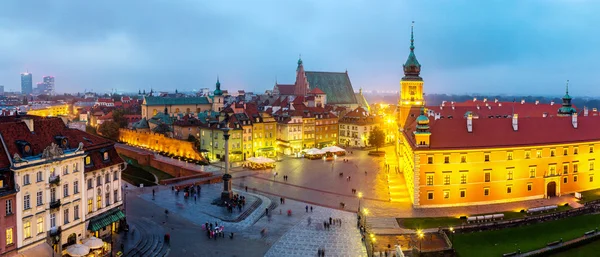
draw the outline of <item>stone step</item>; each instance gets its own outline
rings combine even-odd
[[[132,232],[136,234],[138,234],[140,240],[130,249],[129,249],[125,252],[124,256],[135,256],[141,247],[148,243],[147,242],[146,238],[147,232],[141,224],[140,226],[139,222],[132,220],[131,220],[129,221],[130,225],[133,229],[130,233]]]

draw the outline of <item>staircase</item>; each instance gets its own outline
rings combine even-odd
[[[402,170],[398,159],[396,154],[387,154],[386,157],[386,161],[389,165],[388,179],[388,183],[390,198],[390,202],[404,202],[411,203],[410,198]]]
[[[131,219],[128,221],[130,225],[139,235],[141,239],[130,249],[125,252],[124,256],[129,257],[163,257],[169,255],[170,247],[164,244],[164,238],[165,232],[160,226],[149,220],[144,218],[138,219]]]

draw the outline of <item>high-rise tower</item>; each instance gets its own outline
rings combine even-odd
[[[419,115],[420,108],[425,106],[425,102],[423,96],[423,80],[420,75],[421,66],[416,57],[414,51],[414,35],[413,31],[414,27],[414,20],[411,26],[411,37],[410,52],[407,60],[403,66],[404,76],[401,80],[400,85],[400,98],[399,100],[400,112],[398,121],[401,128],[403,128],[410,113],[414,111],[415,115]]]
[[[26,73],[21,73],[21,93],[25,95],[27,95],[31,94],[33,90],[32,81],[32,74],[28,72],[24,72]]]

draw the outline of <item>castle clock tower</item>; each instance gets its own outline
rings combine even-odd
[[[423,80],[420,76],[421,65],[419,63],[414,52],[414,34],[413,36],[414,20],[411,26],[411,39],[410,52],[407,60],[403,66],[404,76],[401,80],[400,85],[400,97],[399,101],[400,111],[398,122],[401,129],[403,129],[411,113],[417,114],[415,117],[419,115],[419,110],[426,105],[423,96]]]

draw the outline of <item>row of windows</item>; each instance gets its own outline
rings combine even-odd
[[[467,189],[459,189],[459,198],[465,198],[467,193]],[[443,190],[443,199],[449,199],[451,195],[449,190]],[[434,192],[432,191],[427,191],[427,199],[429,200],[433,200],[434,198]],[[506,194],[511,194],[513,190],[512,191],[513,187],[512,185],[507,185],[506,188]],[[485,196],[489,196],[491,191],[489,187],[485,187],[484,190],[483,195]],[[527,187],[527,191],[532,191],[533,189],[533,184],[528,182]],[[564,184],[568,183],[568,178],[566,177],[562,179]],[[589,175],[589,181],[593,183],[593,175]],[[575,176],[573,178],[573,182],[577,182],[579,177]]]
[[[549,165],[547,173],[543,176],[555,176],[559,174],[557,171],[556,164]],[[426,173],[426,186],[434,186],[434,173]],[[451,172],[444,172],[443,179],[443,185],[450,185],[451,177]],[[514,168],[506,168],[506,180],[514,180]],[[467,179],[468,171],[460,171],[460,184],[467,184]],[[529,177],[534,179],[537,175],[537,166],[530,166],[529,169]],[[491,170],[484,170],[484,182],[491,182]],[[562,173],[564,175],[568,174],[569,168],[569,163],[564,163]],[[578,173],[578,163],[573,163],[573,173]],[[592,171],[594,170],[594,163],[592,160],[589,164],[589,170]]]
[[[116,189],[113,192],[113,199],[112,197],[113,202],[111,202],[111,199],[109,191],[105,193],[105,206],[103,207],[109,207],[112,203],[116,203],[118,201],[119,197],[119,191],[120,190]],[[96,197],[96,210],[99,210],[103,208],[102,203],[102,196],[100,188]],[[88,209],[88,213],[92,213],[94,211],[93,206],[93,198],[88,198],[88,203],[87,201]]]
[[[27,221],[23,223],[23,233],[24,239],[28,239],[32,237],[32,226],[31,221]],[[44,233],[44,221],[43,217],[38,217],[36,220],[36,229],[35,231],[37,235]],[[65,225],[71,222],[71,218],[70,214],[71,212],[69,208],[63,208],[63,224]],[[76,221],[80,219],[79,205],[74,205],[73,210],[73,221]],[[57,227],[57,212],[50,214],[50,227]]]
[[[92,189],[93,187],[93,179],[91,178],[90,177],[87,181],[87,189]],[[110,183],[110,172],[107,172],[104,176],[104,183]],[[97,176],[96,179],[96,186],[100,186],[103,184],[102,181],[102,176]],[[119,176],[119,172],[117,171],[118,172],[113,172],[112,180],[114,181],[118,180]]]
[[[24,186],[32,184],[31,183],[30,174],[26,174],[24,175],[23,176],[23,184]],[[38,171],[36,174],[36,183],[38,183],[44,181],[43,171]],[[62,175],[66,175],[70,173],[69,166],[67,165],[62,168]],[[78,172],[79,170],[78,163],[74,163],[72,166],[72,172]],[[51,176],[56,176],[56,168],[51,168],[50,172]]]
[[[460,159],[460,163],[467,163],[467,154],[461,154]],[[434,156],[427,156],[427,164],[434,164]],[[484,162],[489,162],[491,153],[484,153]],[[542,149],[538,149],[536,152],[536,158],[542,158]],[[531,159],[531,150],[527,150],[525,153],[525,159]],[[507,156],[506,160],[513,160],[513,152],[507,152]],[[556,150],[551,148],[549,157],[556,157]],[[450,163],[450,156],[446,155],[444,158],[444,163],[446,164]],[[573,155],[578,155],[578,147],[573,147]],[[563,155],[566,156],[568,155],[568,148],[563,148]],[[589,153],[594,153],[594,146],[589,146]]]

